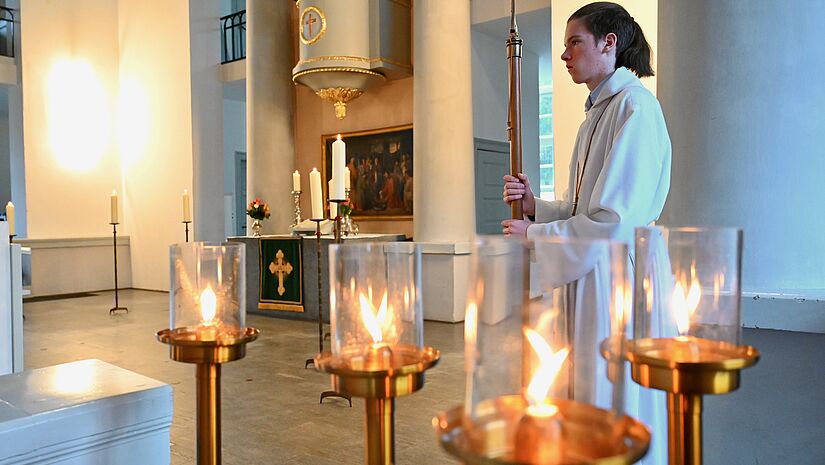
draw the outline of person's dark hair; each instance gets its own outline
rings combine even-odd
[[[575,19],[582,20],[586,28],[595,36],[596,40],[603,39],[608,33],[612,32],[617,35],[616,54],[616,67],[626,67],[640,77],[654,76],[651,64],[651,49],[644,36],[642,29],[630,14],[620,5],[610,2],[596,2],[584,6],[571,15],[567,22]]]

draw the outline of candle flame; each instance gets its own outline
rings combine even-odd
[[[361,316],[367,330],[375,343],[380,343],[383,339],[383,332],[382,328],[387,326],[389,313],[387,310],[387,294],[385,291],[381,303],[377,312],[375,311],[370,299],[362,293],[359,297],[361,308]],[[370,287],[369,294],[372,294]]]
[[[524,333],[539,360],[539,367],[535,372],[526,390],[526,397],[530,405],[530,413],[537,416],[552,416],[559,410],[547,400],[548,394],[569,353],[569,348],[563,348],[555,353],[545,339],[537,331],[525,327]]]
[[[701,298],[701,290],[698,280],[693,279],[686,295],[684,285],[679,281],[675,285],[671,301],[672,307],[676,321],[678,331],[680,335],[684,335],[688,333],[692,316],[697,308]]]
[[[217,298],[215,293],[209,284],[206,289],[201,294],[200,299],[201,313],[202,321],[207,324],[211,324],[216,314]]]

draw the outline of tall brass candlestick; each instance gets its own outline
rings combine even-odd
[[[636,341],[626,356],[631,363],[633,380],[643,386],[667,392],[668,432],[668,465],[701,465],[703,461],[702,436],[702,414],[703,394],[725,394],[738,389],[740,382],[740,370],[756,363],[760,355],[758,350],[748,345],[738,346],[699,338],[683,336],[665,339],[641,339]]]
[[[365,463],[369,465],[390,465],[395,463],[395,433],[394,426],[395,398],[411,394],[421,389],[425,381],[425,372],[437,364],[440,356],[439,350],[423,345],[423,316],[420,284],[421,274],[420,270],[421,254],[420,246],[412,243],[360,243],[330,245],[330,288],[332,339],[332,348],[315,356],[315,365],[319,370],[329,373],[333,390],[348,395],[365,398],[366,444]]]
[[[170,345],[170,358],[176,361],[196,364],[196,441],[197,465],[221,465],[221,437],[220,386],[221,364],[244,358],[246,353],[246,344],[257,339],[259,332],[256,328],[246,328],[244,332],[236,337],[231,337],[208,341],[198,339],[196,332],[178,329],[167,329],[159,331],[156,336],[159,341]]]
[[[377,349],[375,363],[366,362],[350,357],[334,356],[329,350],[315,356],[315,366],[320,370],[330,374],[332,387],[334,391],[365,399],[366,444],[365,465],[395,465],[395,431],[394,426],[395,398],[413,393],[421,389],[425,382],[425,371],[435,366],[440,358],[440,351],[430,347],[421,348],[397,345]],[[387,351],[387,356],[383,355],[382,351]]]
[[[679,228],[646,227],[636,229],[636,265],[633,314],[633,338],[627,343],[626,358],[630,361],[632,379],[642,386],[667,392],[668,464],[673,465],[702,465],[702,396],[709,394],[727,394],[740,386],[740,370],[756,363],[760,355],[758,350],[741,342],[741,296],[742,230],[731,228],[683,227]]]
[[[247,344],[257,339],[259,330],[245,326],[245,244],[195,242],[170,245],[170,327],[156,333],[157,340],[170,346],[170,358],[176,361],[196,364],[197,451],[197,465],[219,465],[221,461],[221,435],[220,390],[221,365],[245,357]]]

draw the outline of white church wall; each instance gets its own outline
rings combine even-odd
[[[71,2],[56,2],[45,0],[28,0],[21,5],[23,98],[26,110],[23,114],[28,237],[43,238],[105,236],[109,234],[109,194],[113,188],[121,190],[120,164],[114,138],[115,103],[118,84],[118,52],[117,3],[106,0],[79,0]],[[124,224],[123,231],[128,231],[128,225]]]
[[[567,20],[571,14],[588,2],[579,0],[552,0],[552,44],[553,64],[552,68],[553,86],[553,116],[555,186],[556,198],[563,198],[563,194],[569,189],[569,167],[578,127],[584,119],[584,103],[589,93],[586,85],[573,83],[560,57],[564,49],[564,36]],[[653,51],[653,66],[656,71],[657,40],[658,34],[658,0],[614,0],[614,2],[623,5],[640,25]],[[656,77],[642,79],[643,84],[656,94]]]
[[[161,290],[168,290],[168,245],[185,240],[182,222],[182,189],[193,189],[192,111],[189,54],[189,2],[170,2],[163,0],[120,0],[118,4],[120,49],[120,82],[124,97],[124,113],[130,116],[123,133],[121,151],[124,161],[125,210],[131,237],[132,277],[134,287]],[[193,215],[208,215],[210,211],[195,211]],[[217,217],[221,233],[223,216]],[[222,181],[215,187],[221,195]]]
[[[473,30],[472,34],[473,126],[474,137],[498,141],[507,142],[508,98],[508,63],[503,39]],[[525,48],[522,63],[522,160],[523,170],[531,180],[539,180],[539,168],[538,69],[539,61],[538,56]],[[502,37],[508,32],[503,30]]]
[[[821,109],[825,101],[825,92],[820,83],[825,67],[818,41],[821,28],[816,19],[825,14],[825,3],[814,0],[794,2],[793,8],[767,0],[749,2],[680,0],[661,4],[662,25],[659,93],[673,142],[673,181],[663,217],[663,224],[736,226],[744,229],[743,289],[751,298],[743,302],[743,318],[747,324],[762,327],[808,331],[825,331],[825,272],[821,264],[825,253],[825,237],[822,233],[822,200],[825,196]],[[701,39],[684,48],[685,34]]]

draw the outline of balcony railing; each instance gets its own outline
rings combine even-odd
[[[0,56],[14,57],[15,44],[14,41],[14,25],[15,23],[13,10],[5,7],[0,7]]]
[[[223,17],[221,18],[222,36],[222,63],[227,63],[246,58],[246,42],[245,38],[246,30],[246,11],[244,10]]]

